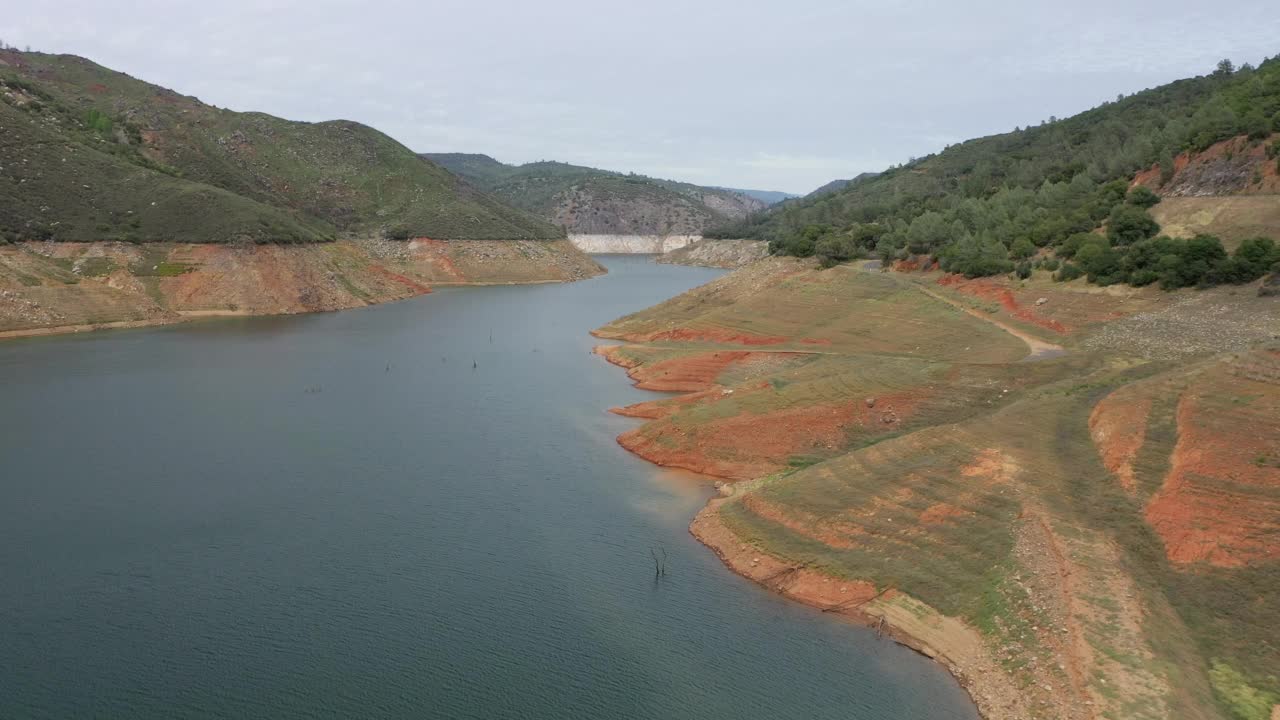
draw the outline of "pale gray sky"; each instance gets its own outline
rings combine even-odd
[[[962,140],[1075,113],[1116,96],[1210,70],[1220,57],[1255,63],[1280,51],[1280,18],[1273,0],[1187,1],[864,2],[857,0],[632,0],[453,1],[227,0],[223,2],[51,0],[8,7],[0,16],[0,38],[13,45],[78,55],[217,105],[304,120],[346,118],[372,125],[419,151],[480,151],[511,163],[553,159],[703,183],[803,193],[831,179],[885,167]]]

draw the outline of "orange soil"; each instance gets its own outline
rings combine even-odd
[[[882,596],[870,582],[834,579],[817,571],[788,564],[745,543],[722,523],[716,510],[722,500],[714,500],[695,517],[690,527],[691,534],[716,552],[727,565],[740,574],[798,601],[823,610],[837,609],[855,611],[859,605],[879,597],[888,598],[892,590]]]
[[[593,348],[592,352],[603,357],[612,364],[628,369],[636,367],[641,363],[624,355],[620,352],[624,346],[605,346],[601,345]]]
[[[610,408],[610,412],[623,416],[652,420],[666,417],[682,410],[723,395],[723,390],[712,388],[705,391],[685,394],[677,397],[656,401],[643,402],[621,407]]]
[[[947,503],[935,503],[927,508],[920,516],[920,521],[924,524],[931,525],[945,523],[949,518],[960,517],[971,514],[971,512]]]
[[[419,294],[426,294],[431,292],[431,289],[427,286],[402,275],[393,272],[377,264],[368,266],[370,270],[384,277],[400,284]]]
[[[1276,451],[1274,440],[1280,433],[1280,418],[1272,417],[1268,427],[1258,427],[1258,417],[1233,425],[1222,413],[1205,408],[1205,399],[1191,390],[1180,399],[1177,412],[1178,438],[1171,460],[1171,469],[1163,484],[1146,508],[1145,519],[1163,539],[1169,559],[1177,564],[1205,562],[1218,567],[1239,567],[1280,557],[1280,467],[1256,463],[1254,459]]]
[[[1260,142],[1251,141],[1243,135],[1221,141],[1198,153],[1185,152],[1174,158],[1174,174],[1168,184],[1171,190],[1182,182],[1184,173],[1201,171],[1201,166],[1209,165],[1225,159],[1237,158],[1252,166],[1258,180],[1233,191],[1242,194],[1273,194],[1280,191],[1280,170],[1275,161],[1267,157],[1267,139]],[[1150,168],[1136,174],[1129,187],[1142,185],[1154,190],[1162,189],[1161,174],[1158,163]],[[1270,138],[1271,143],[1278,142],[1274,134]]]
[[[769,362],[779,358],[797,355],[792,353],[740,351],[712,351],[670,358],[649,363],[634,360],[621,353],[622,346],[598,346],[592,350],[607,359],[611,363],[628,369],[628,375],[638,388],[661,392],[701,393],[716,386],[718,378],[728,367],[754,362]]]
[[[983,716],[1000,720],[1028,717],[1027,707],[1030,703],[1018,689],[1010,684],[995,659],[984,649],[974,633],[958,622],[946,618],[917,616],[910,611],[895,612],[883,604],[898,601],[902,597],[893,587],[880,591],[870,582],[833,577],[812,569],[788,563],[747,543],[725,525],[718,510],[725,499],[714,499],[694,518],[689,531],[699,541],[714,551],[729,568],[738,574],[786,597],[862,625],[875,627],[895,641],[918,651],[944,665],[970,694]]]
[[[1013,293],[1006,287],[1002,287],[999,280],[984,278],[969,280],[960,275],[948,274],[940,277],[937,284],[949,287],[962,293],[985,299],[999,302],[1006,311],[1019,319],[1060,334],[1066,334],[1074,330],[1059,321],[1039,315],[1031,308],[1019,305]]]
[[[1150,168],[1137,173],[1130,185],[1131,188],[1142,185],[1157,191],[1161,185],[1162,172],[1158,163]],[[1189,152],[1185,152],[1174,157],[1174,174],[1181,172],[1190,164],[1191,158]]]
[[[843,549],[852,549],[856,545],[849,537],[863,534],[862,529],[849,523],[834,524],[826,522],[811,514],[794,509],[785,510],[762,498],[758,494],[748,493],[742,499],[743,505],[755,515],[787,528],[798,535],[820,542],[828,546]]]
[[[628,373],[638,388],[664,392],[698,392],[710,388],[723,371],[732,365],[751,359],[758,354],[748,351],[718,351],[667,359],[633,368]]]
[[[458,281],[465,281],[464,273],[460,270],[448,255],[448,243],[440,240],[435,240],[425,237],[419,237],[409,240],[409,246],[412,251],[426,250],[430,256],[429,260],[433,262],[447,275]]]
[[[740,414],[714,420],[688,430],[665,418],[620,435],[617,441],[625,448],[658,465],[682,468],[709,475],[738,480],[755,478],[783,470],[796,455],[826,454],[847,446],[852,431],[889,428],[910,417],[925,396],[900,393],[881,396],[874,409],[866,408],[861,401],[847,401],[786,408],[759,414]]]
[[[1133,463],[1144,442],[1152,400],[1150,396],[1142,395],[1134,398],[1133,393],[1122,389],[1108,395],[1096,405],[1090,416],[1088,427],[1105,467],[1117,477],[1125,490],[1132,495],[1137,490]]]
[[[600,337],[625,340],[633,342],[668,341],[695,342],[706,342],[755,346],[783,344],[789,339],[781,336],[767,336],[748,333],[739,333],[717,328],[703,329],[677,328],[669,330],[644,333],[622,333],[616,334],[597,331],[592,333]]]

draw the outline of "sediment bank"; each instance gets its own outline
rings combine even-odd
[[[632,235],[610,234],[570,234],[569,239],[575,247],[586,253],[597,254],[660,254],[679,249],[701,240],[700,235]]]
[[[0,339],[114,328],[167,324],[200,317],[294,314],[340,310],[405,299],[430,292],[433,286],[512,284],[574,281],[603,273],[603,268],[567,241],[444,241],[421,238],[407,241],[352,239],[309,245],[248,245],[165,243],[156,244],[28,242],[0,247]]]

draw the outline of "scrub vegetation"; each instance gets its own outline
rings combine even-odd
[[[1052,262],[1062,281],[1083,277],[1099,285],[1157,283],[1166,288],[1249,282],[1272,270],[1280,258],[1270,241],[1280,236],[1280,210],[1270,209],[1263,236],[1251,236],[1248,250],[1228,254],[1219,238],[1206,231],[1190,237],[1165,237],[1153,214],[1163,196],[1273,194],[1280,190],[1277,179],[1280,120],[1280,59],[1272,58],[1255,67],[1223,61],[1212,73],[1123,97],[1073,117],[958,144],[832,192],[780,205],[771,211],[709,232],[710,236],[767,239],[776,254],[818,258],[826,265],[875,256],[885,261],[920,259],[969,278],[1014,273],[1021,277]]]
[[[329,241],[340,235],[449,239],[556,239],[564,236],[558,228],[487,196],[375,129],[347,121],[307,123],[221,109],[72,56],[0,50],[0,238],[8,240],[240,242],[305,243]]]

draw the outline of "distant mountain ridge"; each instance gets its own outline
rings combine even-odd
[[[716,188],[745,195],[755,198],[763,202],[767,205],[772,205],[790,199],[802,196],[791,193],[778,191],[732,188],[720,186],[712,186]]]
[[[872,172],[864,172],[848,179],[839,179],[833,180],[823,185],[807,194],[801,197],[808,198],[815,197],[842,189],[850,185],[876,177],[880,173]]]
[[[0,192],[0,236],[12,240],[50,239],[65,240],[318,242],[335,238],[340,233],[399,238],[476,239],[552,239],[564,236],[556,227],[483,194],[384,134],[358,123],[342,120],[316,123],[294,122],[259,113],[224,110],[74,56],[2,50],[0,58],[0,178],[10,180]]]
[[[461,176],[477,188],[520,209],[533,213],[573,234],[634,235],[698,235],[711,225],[742,219],[768,206],[764,201],[741,192],[551,161],[512,165],[501,162],[487,155],[472,153],[423,153],[423,157]]]

